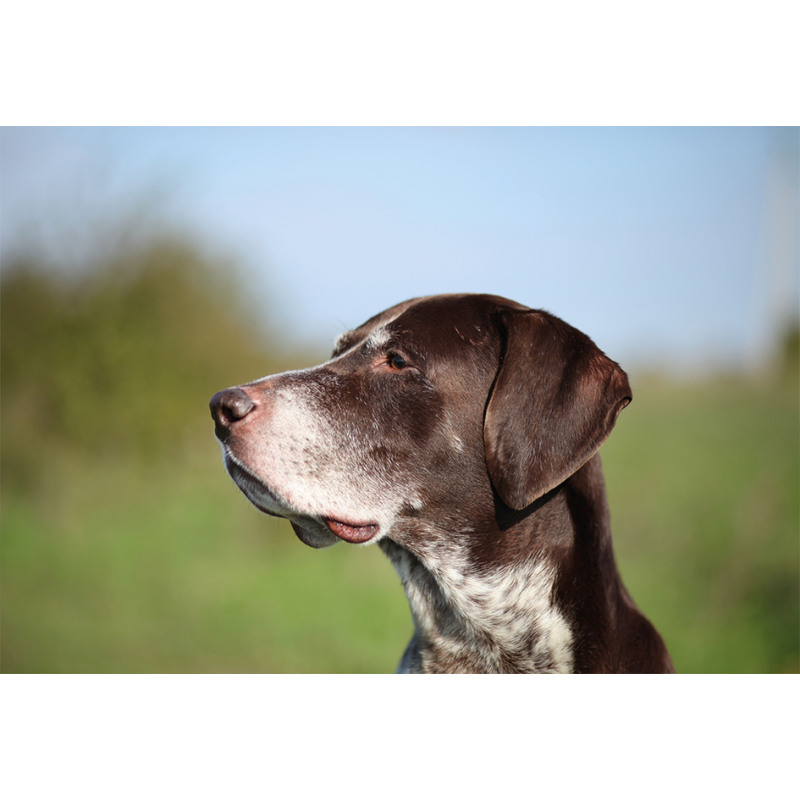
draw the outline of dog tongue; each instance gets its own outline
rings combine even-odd
[[[327,518],[323,520],[331,532],[340,538],[351,543],[363,543],[368,541],[376,535],[378,528],[377,524],[369,524],[361,526],[354,526],[332,519]]]

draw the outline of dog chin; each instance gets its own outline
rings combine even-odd
[[[291,508],[277,494],[272,491],[248,469],[229,453],[225,454],[225,466],[232,480],[252,504],[262,512],[275,516],[285,517]]]
[[[291,525],[299,540],[308,546],[317,549],[327,548],[341,541],[323,525],[316,520],[310,519],[289,519]]]
[[[226,467],[229,474],[240,490],[257,509],[268,515],[287,519],[300,541],[310,547],[317,549],[329,547],[339,542],[340,538],[328,529],[322,520],[309,516],[298,515],[296,511],[275,492],[268,487],[234,457],[226,453]]]

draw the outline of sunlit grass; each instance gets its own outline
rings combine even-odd
[[[798,400],[796,384],[764,385],[722,380],[696,385],[676,385],[645,379],[634,387],[635,399],[603,450],[618,560],[629,589],[666,638],[679,671],[698,672],[797,671],[800,622],[798,498]]]
[[[400,584],[379,550],[341,546],[316,552],[299,543],[286,522],[265,517],[250,507],[224,474],[216,448],[211,444],[207,466],[195,459],[149,475],[108,466],[75,470],[68,483],[54,488],[53,507],[34,508],[12,497],[3,511],[3,668],[7,671],[62,672],[178,672],[392,671],[410,632],[410,620]]]

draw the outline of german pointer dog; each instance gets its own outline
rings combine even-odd
[[[461,294],[412,299],[386,310],[339,338],[330,360],[317,367],[275,375],[215,394],[210,404],[227,471],[252,504],[267,514],[287,518],[301,542],[318,549],[343,541],[356,544],[377,543],[394,565],[408,598],[415,631],[397,671],[406,673],[673,672],[672,663],[661,637],[634,604],[619,578],[612,547],[609,516],[598,450],[632,396],[626,373],[585,335],[554,316],[496,296]]]

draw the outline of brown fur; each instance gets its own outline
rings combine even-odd
[[[634,605],[622,583],[614,559],[599,449],[632,396],[626,374],[583,334],[552,315],[490,295],[442,295],[399,303],[340,338],[331,360],[313,369],[271,377],[216,394],[210,404],[231,476],[262,510],[289,518],[302,540],[314,546],[375,539],[394,564],[409,598],[416,631],[400,668],[411,671],[487,671],[670,672],[673,666],[660,636]],[[302,436],[293,432],[293,414],[310,429]]]

